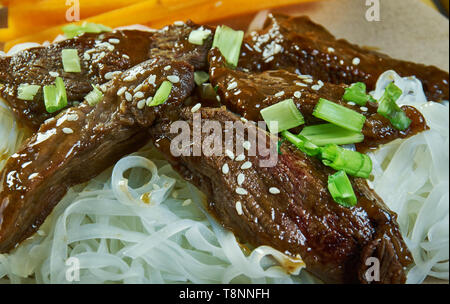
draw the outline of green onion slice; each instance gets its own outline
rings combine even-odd
[[[276,133],[291,129],[301,125],[305,123],[303,116],[296,106],[292,99],[288,99],[268,107],[260,111],[263,118],[267,124],[269,129],[271,133]],[[277,125],[272,123],[276,121]]]
[[[47,112],[53,113],[62,109],[67,106],[67,95],[64,83],[61,77],[56,77],[55,81],[55,85],[50,85],[44,86],[43,93],[44,91],[44,102]]]
[[[62,51],[62,57],[63,67],[65,72],[73,72],[77,73],[81,72],[81,67],[77,49],[65,49],[63,50]]]
[[[26,100],[29,101],[33,100],[38,91],[39,91],[40,87],[39,85],[20,84],[18,88],[18,92],[17,97],[22,100]]]
[[[199,86],[208,81],[209,79],[209,74],[203,71],[195,71],[194,74],[194,79],[195,83]]]
[[[389,120],[396,129],[400,130],[404,130],[408,128],[411,124],[411,120],[407,116],[403,110],[398,106],[396,102],[402,94],[402,90],[395,85],[394,83],[390,83],[386,88],[383,96],[379,101],[378,113]]]
[[[330,167],[336,170],[343,170],[347,173],[353,176],[364,178],[369,178],[372,171],[372,162],[369,156],[358,152],[345,149],[334,144],[329,144],[322,148],[321,149],[321,153],[322,161],[325,165]]]
[[[208,38],[211,34],[211,31],[202,29],[197,29],[199,30],[192,30],[190,34],[188,40],[191,44],[199,45],[203,45],[204,44],[204,40]]]
[[[309,156],[316,156],[320,155],[321,151],[321,149],[317,146],[312,143],[302,136],[297,136],[293,134],[288,131],[284,131],[280,133],[284,138],[295,146],[304,153],[308,155]]]
[[[104,95],[103,94],[96,86],[93,86],[93,90],[87,95],[86,95],[85,99],[88,103],[90,106],[94,106],[100,102],[103,98]]]
[[[321,98],[320,99],[314,110],[313,115],[314,116],[334,124],[348,130],[360,133],[366,120],[365,116],[357,112],[335,103],[325,99]]]
[[[362,142],[364,140],[364,136],[362,133],[350,131],[348,130],[332,124],[322,124],[320,125],[316,125],[304,127],[300,135],[305,137],[314,144],[318,146],[324,146],[328,144],[333,144],[342,145],[358,143]]]
[[[108,27],[101,24],[90,23],[84,22],[84,23],[80,25],[76,24],[70,24],[62,27],[62,29],[64,33],[67,38],[71,38],[75,37],[84,33],[95,33],[108,32],[112,30],[112,29]]]
[[[217,47],[230,65],[236,67],[238,64],[240,53],[240,51],[244,35],[244,31],[236,31],[226,26],[218,26],[216,30],[212,47]]]
[[[157,106],[162,104],[166,102],[170,95],[173,85],[170,81],[164,81],[158,89],[149,106]]]
[[[363,82],[359,82],[351,85],[350,87],[345,89],[345,93],[343,97],[344,100],[348,101],[353,102],[361,106],[365,106],[368,101],[374,101],[374,100],[370,95],[366,94],[366,86]]]
[[[328,188],[331,195],[336,202],[341,205],[345,207],[352,207],[357,205],[357,199],[355,194],[351,183],[347,175],[344,171],[340,171],[335,174],[328,177]]]

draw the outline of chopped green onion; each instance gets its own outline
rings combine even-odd
[[[357,205],[357,199],[355,194],[351,183],[348,177],[344,171],[340,171],[335,174],[328,177],[328,188],[331,195],[336,202],[341,205],[345,207],[352,207]]]
[[[112,29],[108,27],[101,24],[90,23],[84,22],[84,23],[80,25],[74,24],[70,24],[62,27],[62,29],[65,34],[66,38],[71,38],[75,37],[84,33],[95,33],[108,32],[112,30]]]
[[[344,100],[348,101],[353,102],[361,106],[365,106],[368,101],[374,101],[374,100],[370,95],[366,94],[366,86],[363,82],[359,82],[351,85],[350,87],[345,89],[345,93],[343,97]]]
[[[203,71],[197,71],[195,72],[194,73],[194,79],[195,83],[199,86],[208,81],[209,79],[209,74]]]
[[[17,97],[22,100],[26,100],[29,101],[33,100],[35,95],[36,95],[40,88],[40,86],[38,85],[21,84],[18,88],[18,95]]]
[[[240,53],[240,51],[244,35],[244,31],[236,31],[226,26],[218,26],[216,30],[214,39],[212,47],[217,47],[230,65],[236,67],[238,64]]]
[[[395,85],[394,83],[390,83],[386,88],[383,96],[379,101],[378,113],[389,120],[396,129],[400,130],[404,130],[408,128],[411,124],[411,120],[407,116],[403,110],[398,106],[396,102],[402,94],[402,90]]]
[[[162,104],[166,102],[170,95],[173,86],[171,82],[169,81],[164,81],[158,89],[149,106],[157,106]]]
[[[308,155],[309,156],[316,156],[320,155],[321,151],[321,149],[317,146],[312,143],[302,136],[297,136],[293,134],[288,131],[283,131],[281,134],[283,137],[295,146],[304,153]]]
[[[55,81],[55,85],[50,85],[44,86],[43,93],[44,91],[44,102],[47,112],[52,113],[62,109],[67,106],[67,95],[64,83],[60,77],[56,77]]]
[[[73,72],[77,73],[81,72],[81,67],[77,49],[65,49],[63,50],[62,51],[62,57],[63,67],[65,72]]]
[[[330,167],[336,170],[343,170],[347,173],[353,176],[365,178],[369,177],[372,171],[372,162],[370,158],[366,155],[358,152],[345,149],[334,144],[329,144],[322,148],[321,149],[321,153],[322,161],[325,165]]]
[[[323,124],[310,126],[305,127],[300,134],[305,137],[309,140],[314,144],[318,146],[324,146],[328,144],[333,144],[342,145],[358,143],[362,142],[364,140],[364,136],[362,133],[350,131],[332,124]]]
[[[356,132],[361,132],[366,119],[364,115],[340,105],[325,99],[321,98],[320,99],[313,112],[313,116],[324,120],[346,129]]]
[[[94,106],[100,102],[103,98],[104,95],[103,94],[96,86],[93,86],[93,90],[87,95],[86,95],[85,99],[88,103],[90,106]]]
[[[211,35],[211,31],[207,30],[203,30],[199,29],[200,30],[192,30],[190,34],[188,40],[191,44],[199,45],[203,45],[205,39],[206,39]]]
[[[267,124],[269,129],[271,133],[276,133],[294,128],[305,123],[304,118],[300,111],[296,107],[292,99],[288,99],[268,107],[260,111],[263,118]],[[271,123],[276,121],[277,125],[274,125]]]

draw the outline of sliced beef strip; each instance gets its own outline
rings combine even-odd
[[[147,128],[157,120],[177,117],[176,110],[194,90],[193,67],[184,61],[170,60],[164,57],[155,57],[129,70],[107,83],[103,100],[93,107],[84,102],[78,107],[69,108],[42,125],[37,133],[27,140],[23,147],[7,161],[1,176],[0,193],[0,252],[8,252],[36,231],[71,186],[88,181],[116,162],[126,154],[136,151],[148,141]],[[168,100],[165,104],[155,107],[145,107],[141,109],[139,101],[154,95],[158,87],[171,75],[179,76],[180,81],[174,84]],[[127,93],[135,96],[132,101],[127,101]],[[134,95],[138,92],[142,92],[144,96]],[[170,70],[164,69],[170,65]]]
[[[189,123],[191,134],[184,146],[191,150],[189,155],[175,157],[171,145],[179,134],[171,133],[171,123],[166,121],[155,125],[151,129],[152,138],[156,146],[168,159],[176,170],[187,180],[191,182],[207,195],[208,208],[223,226],[232,231],[243,243],[247,242],[254,246],[267,245],[294,257],[299,254],[306,264],[309,271],[328,283],[343,283],[368,282],[365,278],[365,261],[383,247],[385,253],[381,263],[381,268],[387,271],[382,273],[381,283],[403,283],[405,279],[404,267],[411,263],[411,257],[399,231],[396,221],[396,215],[387,208],[379,197],[371,191],[364,180],[351,178],[358,201],[357,206],[350,208],[343,207],[334,202],[327,189],[328,175],[335,173],[316,159],[308,157],[285,142],[281,147],[281,154],[274,166],[262,167],[262,160],[267,160],[268,156],[263,156],[259,149],[253,155],[247,152],[244,160],[231,160],[224,151],[227,123],[240,123],[239,117],[222,108],[217,109],[203,108],[197,112],[204,125],[208,121],[219,122],[222,128],[219,135],[222,149],[220,155],[203,156],[192,156],[195,144],[194,115],[188,108],[181,113],[180,119],[185,120]],[[234,150],[238,148],[239,143],[250,138],[258,138],[258,144],[271,141],[265,132],[248,122],[243,128],[247,128],[247,137],[236,134]],[[201,137],[203,144],[211,134],[202,130]],[[241,185],[238,181],[238,174],[242,174],[246,177]],[[250,162],[252,166],[246,170],[241,167],[246,162]],[[243,188],[248,194],[238,194],[238,188]],[[278,189],[279,193],[272,191],[274,187]],[[223,171],[225,165],[230,169]]]
[[[409,137],[427,129],[426,121],[420,112],[412,106],[405,106],[401,107],[412,121],[409,128],[403,131],[399,131],[393,127],[389,120],[377,113],[377,104],[369,101],[365,108],[349,104],[341,99],[345,91],[345,85],[336,85],[319,81],[282,70],[259,72],[244,72],[227,68],[223,58],[218,49],[211,49],[210,54],[210,78],[212,85],[216,87],[222,103],[230,110],[250,120],[256,121],[263,120],[259,112],[263,109],[286,99],[292,99],[309,124],[319,123],[318,119],[312,116],[313,111],[320,98],[324,98],[363,114],[367,118],[362,131],[365,137],[364,142],[358,146],[361,151],[396,139]]]
[[[78,37],[45,46],[25,50],[13,56],[0,58],[0,85],[0,96],[6,100],[19,118],[35,131],[47,119],[58,114],[56,113],[48,113],[45,108],[42,88],[31,102],[17,99],[17,90],[20,84],[34,84],[42,86],[52,84],[56,74],[63,78],[66,87],[69,107],[76,102],[80,102],[92,89],[92,85],[100,85],[109,81],[114,75],[126,70],[148,59],[152,56],[165,56],[170,50],[170,57],[175,59],[189,62],[197,69],[205,69],[207,64],[205,59],[212,43],[212,34],[202,46],[190,44],[188,40],[191,31],[200,27],[191,22],[181,25],[173,25],[158,31],[151,32],[132,30],[121,30],[100,34],[84,34]],[[81,73],[68,73],[64,72],[61,56],[61,51],[65,49],[77,49],[82,69]]]
[[[422,81],[425,92],[429,100],[438,101],[449,99],[449,74],[433,66],[428,66],[394,59],[386,55],[359,47],[344,40],[338,40],[322,26],[314,23],[307,17],[291,17],[283,15],[270,15],[265,28],[259,32],[254,32],[245,38],[242,48],[239,67],[253,71],[259,71],[285,69],[301,74],[311,75],[316,79],[336,84],[349,84],[361,81],[367,84],[369,89],[373,90],[380,75],[387,70],[394,70],[402,76],[415,76]]]

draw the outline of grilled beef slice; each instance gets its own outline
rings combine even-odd
[[[378,77],[387,70],[394,70],[402,76],[415,76],[422,81],[425,92],[429,100],[438,101],[449,99],[449,74],[433,66],[428,66],[394,59],[386,55],[359,47],[344,40],[338,40],[322,26],[314,23],[307,17],[291,17],[283,15],[270,15],[265,28],[259,32],[254,32],[245,38],[242,49],[239,63],[239,67],[255,71],[284,69],[301,74],[312,75],[315,79],[336,84],[351,84],[360,81],[366,83],[370,90],[374,90]]]
[[[411,257],[398,229],[396,215],[387,208],[382,201],[367,185],[363,179],[351,179],[358,201],[357,207],[345,208],[334,202],[327,188],[328,175],[335,173],[332,169],[325,167],[319,160],[307,156],[289,144],[283,144],[277,161],[273,167],[260,167],[261,160],[269,158],[258,152],[239,160],[232,160],[225,152],[218,156],[192,156],[192,150],[195,145],[194,135],[184,144],[191,149],[191,156],[174,157],[171,151],[171,143],[179,134],[171,133],[171,123],[166,121],[155,125],[151,129],[152,138],[157,148],[162,151],[177,171],[207,195],[209,211],[228,229],[232,230],[242,242],[247,242],[254,246],[267,245],[294,257],[299,254],[306,264],[309,271],[328,283],[344,283],[367,282],[365,275],[365,262],[370,256],[379,258],[383,271],[381,275],[381,283],[403,283],[405,279],[404,267],[411,263]],[[203,122],[212,121],[220,122],[222,129],[221,137],[223,149],[226,145],[226,124],[240,122],[238,117],[223,108],[215,109],[203,108],[198,112]],[[251,123],[247,123],[247,137],[241,138],[242,133],[235,138],[236,143],[252,138],[263,139],[270,142],[269,136],[263,131],[259,130]],[[187,108],[181,113],[180,119],[188,121],[193,135],[193,113]],[[203,143],[210,133],[204,131],[201,133]],[[253,166],[243,170],[242,165],[248,161]],[[238,174],[246,176],[243,183],[239,184]],[[247,194],[237,194],[238,188],[246,189]],[[229,172],[223,170],[224,165],[228,166]],[[274,192],[272,188],[277,188],[279,192]]]
[[[155,120],[166,118],[175,118],[181,103],[192,93],[194,87],[193,66],[183,61],[171,60],[164,57],[154,57],[116,77],[107,84],[103,100],[93,107],[84,102],[78,107],[69,108],[42,125],[37,133],[28,140],[21,149],[8,160],[1,175],[0,194],[0,252],[7,252],[34,233],[71,186],[88,181],[116,162],[126,154],[136,151],[148,141],[148,133],[147,128],[153,124]],[[165,104],[155,107],[148,107],[139,102],[155,94],[156,90],[167,77],[172,75],[178,76],[180,81],[174,84],[169,98]],[[134,96],[132,100],[128,97]]]
[[[286,99],[292,99],[309,124],[319,123],[318,119],[312,116],[315,107],[320,98],[324,98],[356,111],[367,117],[362,132],[365,137],[364,143],[359,145],[360,150],[386,143],[396,139],[409,137],[427,129],[425,119],[419,111],[410,105],[401,107],[412,121],[410,127],[404,131],[400,131],[394,128],[389,120],[377,113],[378,104],[369,101],[365,107],[350,105],[342,99],[346,85],[337,85],[315,81],[311,77],[302,76],[283,70],[277,70],[261,72],[245,72],[227,68],[223,57],[217,49],[212,49],[209,56],[210,66],[210,78],[212,85],[216,87],[222,103],[231,111],[241,115],[249,120],[256,121],[263,120],[259,112],[263,109]]]
[[[45,108],[42,89],[38,92],[33,101],[25,101],[17,98],[17,90],[20,84],[34,84],[42,86],[52,84],[56,75],[62,76],[66,87],[69,107],[75,102],[80,102],[92,89],[92,85],[100,85],[109,81],[114,74],[124,71],[152,57],[170,53],[171,58],[190,62],[197,69],[206,69],[206,55],[212,43],[212,35],[208,38],[202,46],[190,44],[188,38],[191,31],[200,28],[190,21],[183,25],[173,25],[158,31],[149,32],[133,30],[121,30],[100,34],[86,34],[46,46],[28,49],[13,56],[0,58],[0,84],[5,84],[0,89],[0,96],[6,100],[19,118],[35,131],[47,119],[56,115],[58,113],[48,113]],[[81,65],[81,73],[68,73],[64,72],[61,56],[61,51],[65,49],[77,49]]]

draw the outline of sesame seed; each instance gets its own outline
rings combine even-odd
[[[187,206],[191,204],[192,202],[192,200],[190,199],[185,200],[182,204],[182,206]]]
[[[314,82],[313,81],[311,78],[307,78],[303,80],[305,82],[310,84]]]
[[[67,134],[71,134],[75,132],[70,128],[64,128],[62,129],[63,133]]]
[[[177,83],[181,80],[180,79],[179,77],[175,75],[170,75],[172,76],[168,76],[167,78],[170,82],[175,83]]]
[[[131,93],[127,92],[125,92],[125,99],[129,102],[131,102],[133,97],[132,97]]]
[[[222,173],[224,174],[228,174],[229,172],[229,168],[228,164],[224,164],[222,168]]]
[[[280,193],[280,190],[279,189],[275,187],[271,187],[269,190],[270,193],[275,195]]]
[[[153,101],[153,97],[149,97],[146,101],[146,105],[149,106],[150,106],[151,102]]]
[[[168,64],[164,69],[165,71],[169,71],[171,68],[170,64],[169,66]]]
[[[364,112],[367,112],[368,110],[368,108],[366,107],[360,107],[360,110]]]
[[[284,95],[286,93],[283,91],[281,91],[277,93],[276,92],[275,97],[280,97]]]
[[[136,99],[140,99],[144,97],[144,93],[142,92],[138,92],[134,94],[134,98]]]
[[[295,93],[294,91],[294,97],[299,98],[301,98],[301,94],[302,95],[300,91],[296,91]]]
[[[197,111],[201,108],[201,104],[199,103],[197,103],[193,108],[192,106],[191,112],[193,113]]]
[[[28,179],[30,179],[30,180],[40,175],[37,173],[31,173],[33,174],[29,175]]]
[[[236,157],[235,161],[244,161],[245,159],[245,155],[244,154],[240,154],[240,155]]]
[[[244,163],[241,167],[242,170],[250,169],[252,167],[252,163],[248,161]]]
[[[122,87],[117,91],[117,95],[120,96],[124,94],[127,89],[126,87]]]
[[[248,150],[247,151],[251,149],[251,143],[249,141],[245,141],[243,144],[244,149]]]
[[[236,88],[237,88],[238,85],[236,81],[235,81],[231,83],[230,83],[227,88],[227,90],[232,90]]]
[[[303,87],[307,87],[307,85],[303,83],[299,82],[295,82],[295,85]]]
[[[109,72],[105,74],[104,78],[107,80],[111,80],[113,78],[114,74],[113,72]]]
[[[340,65],[344,65],[344,60],[341,60],[339,61]]]
[[[360,63],[360,58],[356,57],[352,60],[352,64],[355,65],[359,65]]]
[[[239,187],[239,188],[236,189],[236,193],[240,195],[247,195],[248,193],[248,191],[244,189]]]
[[[356,103],[349,101],[351,102],[347,102],[347,104],[351,106],[355,106],[356,104]]]
[[[126,59],[130,59],[130,57],[128,55],[124,54],[121,56]]]
[[[317,91],[321,89],[321,86],[319,85],[314,85],[310,88],[313,90]]]
[[[143,109],[145,107],[146,101],[147,100],[143,99],[139,101],[137,105],[138,110],[139,109]]]
[[[246,118],[242,117],[241,116],[240,120],[245,123],[249,122],[248,121]]]
[[[50,71],[49,74],[50,76],[55,77],[59,77],[59,73],[57,72]]]
[[[219,101],[220,103],[221,99],[219,95],[216,96],[217,101]]]
[[[334,48],[330,47],[328,47],[328,52],[330,53],[332,53],[336,50]]]
[[[124,81],[130,82],[128,81],[133,81],[137,79],[136,76],[137,75],[130,75],[126,77],[125,76]]]
[[[184,24],[184,22],[182,21],[176,21],[175,20],[174,25],[179,26],[183,26]]]
[[[245,175],[241,173],[240,173],[237,178],[237,182],[240,187],[244,182],[245,180]]]
[[[233,152],[227,149],[226,148],[225,152],[228,157],[232,160],[234,160],[235,156]]]
[[[84,54],[83,56],[84,60],[88,61],[86,60],[90,60],[91,57],[89,53],[84,53]]]
[[[67,116],[67,120],[70,121],[77,121],[79,117],[78,114],[68,114]]]
[[[236,202],[235,206],[236,212],[237,210],[238,215],[243,215],[243,211],[241,202],[237,201],[239,202]]]
[[[120,40],[115,38],[112,38],[108,40],[109,43],[114,44],[119,44],[120,42]]]

